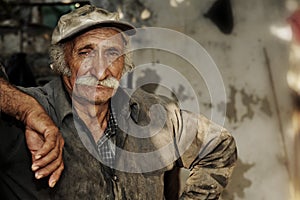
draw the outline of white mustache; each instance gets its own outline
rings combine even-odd
[[[100,85],[111,88],[116,89],[119,87],[119,82],[116,78],[112,77],[111,76],[101,81],[99,81],[96,77],[92,76],[82,76],[78,78],[77,77],[76,84],[81,85],[93,86],[96,87],[98,85]]]

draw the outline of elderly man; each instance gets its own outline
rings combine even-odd
[[[62,199],[156,199],[164,199],[164,186],[163,177],[166,171],[171,169],[175,166],[189,168],[191,172],[182,195],[181,199],[217,199],[227,183],[236,160],[236,149],[234,140],[228,132],[202,116],[180,110],[175,102],[137,89],[134,93],[123,88],[118,88],[118,82],[123,74],[133,66],[128,63],[124,54],[129,37],[135,33],[135,29],[132,25],[119,21],[117,14],[108,12],[102,9],[91,6],[85,6],[61,17],[53,33],[50,54],[53,69],[62,76],[41,88],[31,88],[22,90],[34,97],[44,108],[59,128],[65,141],[64,156],[65,169],[59,181],[53,189],[43,187],[37,188],[44,183],[37,183],[32,197]],[[152,112],[151,105],[160,105],[161,112]],[[203,140],[211,134],[218,135],[209,141]],[[11,174],[16,177],[16,172]]]

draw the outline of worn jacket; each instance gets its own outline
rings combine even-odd
[[[190,169],[190,175],[186,182],[181,199],[217,199],[224,188],[227,184],[233,169],[237,156],[236,146],[233,137],[223,128],[215,124],[204,116],[180,110],[177,104],[169,99],[138,90],[134,92],[128,90],[120,89],[112,99],[111,104],[114,108],[119,126],[116,136],[116,163],[114,169],[109,168],[100,162],[96,152],[95,143],[91,138],[88,128],[81,121],[72,110],[71,99],[65,91],[63,84],[59,78],[42,87],[25,89],[23,90],[33,96],[40,102],[59,128],[65,140],[64,155],[65,169],[61,178],[54,189],[43,187],[32,195],[38,198],[49,199],[97,199],[142,200],[151,199],[155,200],[164,199],[164,186],[163,177],[166,172],[176,166]],[[36,182],[35,188],[42,183]]]

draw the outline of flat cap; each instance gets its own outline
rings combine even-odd
[[[109,12],[103,9],[90,5],[86,5],[75,10],[60,17],[58,23],[53,32],[51,44],[57,44],[68,38],[69,38],[77,34],[94,26],[113,27],[118,29],[122,32],[129,36],[134,35],[136,31],[134,26],[126,22],[120,21],[118,12]]]

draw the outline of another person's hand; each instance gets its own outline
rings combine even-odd
[[[32,170],[35,171],[35,177],[38,179],[51,175],[48,182],[50,187],[53,187],[57,183],[64,168],[64,165],[62,155],[63,151],[64,141],[59,131],[52,121],[44,111],[42,108],[35,108],[28,112],[25,120],[26,128],[26,141],[29,149],[32,155]]]

